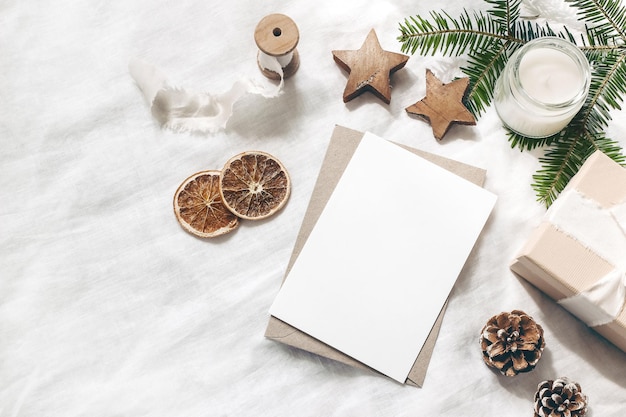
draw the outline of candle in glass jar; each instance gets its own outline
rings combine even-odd
[[[566,126],[581,108],[588,94],[591,76],[589,64],[585,56],[574,44],[557,37],[544,37],[530,41],[513,54],[499,78],[494,91],[494,104],[499,116],[508,128],[526,137],[541,138],[556,134]]]

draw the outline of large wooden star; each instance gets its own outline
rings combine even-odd
[[[476,121],[474,117],[463,104],[463,98],[469,85],[469,77],[457,79],[447,84],[443,84],[430,70],[426,70],[426,82],[427,90],[426,97],[414,104],[406,108],[406,112],[422,117],[430,122],[435,138],[441,140],[452,124],[475,125]]]
[[[409,58],[408,56],[383,50],[373,29],[372,29],[360,49],[356,50],[336,50],[332,51],[334,59],[341,67],[350,74],[343,95],[343,101],[347,102],[366,91],[370,91],[386,103],[390,103],[391,96],[390,77],[392,73],[404,67]]]

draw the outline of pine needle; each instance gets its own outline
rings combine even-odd
[[[540,159],[541,167],[533,177],[533,187],[539,200],[547,206],[551,205],[585,161],[595,150],[600,150],[620,164],[624,164],[626,160],[618,143],[606,137],[605,131],[611,119],[611,111],[620,110],[626,91],[626,9],[619,0],[564,0],[576,9],[578,18],[585,23],[585,33],[578,39],[565,27],[557,33],[547,24],[543,25],[523,20],[520,16],[521,0],[484,0],[492,7],[485,12],[470,12],[465,10],[456,18],[444,11],[432,11],[425,17],[419,15],[406,18],[399,26],[401,47],[405,53],[426,55],[440,53],[446,56],[467,56],[468,65],[460,69],[470,78],[470,88],[466,97],[466,105],[477,118],[490,106],[496,81],[512,53],[530,40],[545,36],[558,36],[575,44],[585,53],[593,68],[589,94],[582,108],[570,124],[557,134],[543,139],[529,138],[508,130],[508,139],[512,147],[525,151],[545,147],[544,155]]]

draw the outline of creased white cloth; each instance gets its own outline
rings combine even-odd
[[[373,27],[384,49],[400,53],[398,23],[409,16],[442,9],[454,16],[491,7],[483,0],[445,0],[429,2],[411,0],[223,1],[185,0],[41,1],[4,0],[0,4],[0,391],[0,417],[299,417],[530,416],[537,383],[565,375],[581,384],[594,417],[623,417],[626,406],[626,356],[550,299],[509,271],[509,264],[546,213],[530,186],[543,149],[526,152],[511,148],[494,108],[488,108],[474,126],[453,126],[441,143],[434,138],[429,123],[408,116],[404,108],[425,97],[425,70],[430,67],[444,83],[462,74],[465,58],[412,55],[406,66],[391,77],[392,95],[388,106],[368,92],[346,104],[341,98],[348,76],[333,60],[331,50],[358,49]],[[369,371],[355,369],[264,339],[268,310],[276,296],[335,124],[373,133],[384,138],[487,169],[485,188],[498,195],[498,204],[454,288],[423,388],[404,387]],[[298,25],[300,66],[275,99],[247,93],[238,100],[226,127],[208,136],[160,128],[129,72],[129,61],[136,56],[161,69],[169,83],[196,92],[225,93],[240,76],[274,87],[259,71],[254,33],[259,20],[272,13],[284,13]],[[289,201],[276,216],[261,222],[244,222],[233,233],[208,242],[191,236],[178,225],[172,209],[173,194],[186,177],[205,169],[221,169],[231,156],[250,150],[266,151],[280,159],[293,181]],[[534,371],[510,379],[484,366],[477,338],[491,315],[521,308],[543,325],[547,347]],[[626,147],[626,116],[618,110],[606,133]],[[403,227],[390,219],[371,219],[380,225]],[[563,5],[562,0],[540,0],[548,6]]]
[[[573,296],[558,300],[561,305],[590,326],[597,326],[612,322],[622,310],[626,301],[626,235],[623,228],[616,219],[616,214],[624,211],[624,203],[618,204],[609,209],[603,207],[577,190],[573,188],[562,193],[546,214],[546,219],[559,230],[577,241],[587,249],[593,252],[611,264],[613,268],[609,273],[599,279],[590,287]]]

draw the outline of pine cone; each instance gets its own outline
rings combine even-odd
[[[534,417],[575,417],[584,416],[587,411],[587,397],[581,391],[580,385],[565,378],[557,378],[559,379],[545,381],[539,384],[535,396]]]
[[[527,314],[519,310],[515,310],[509,313],[504,312],[490,318],[482,330],[480,340],[484,360],[486,364],[499,370],[503,375],[515,377],[518,373],[532,371],[541,357],[545,344],[542,327],[538,324]]]

